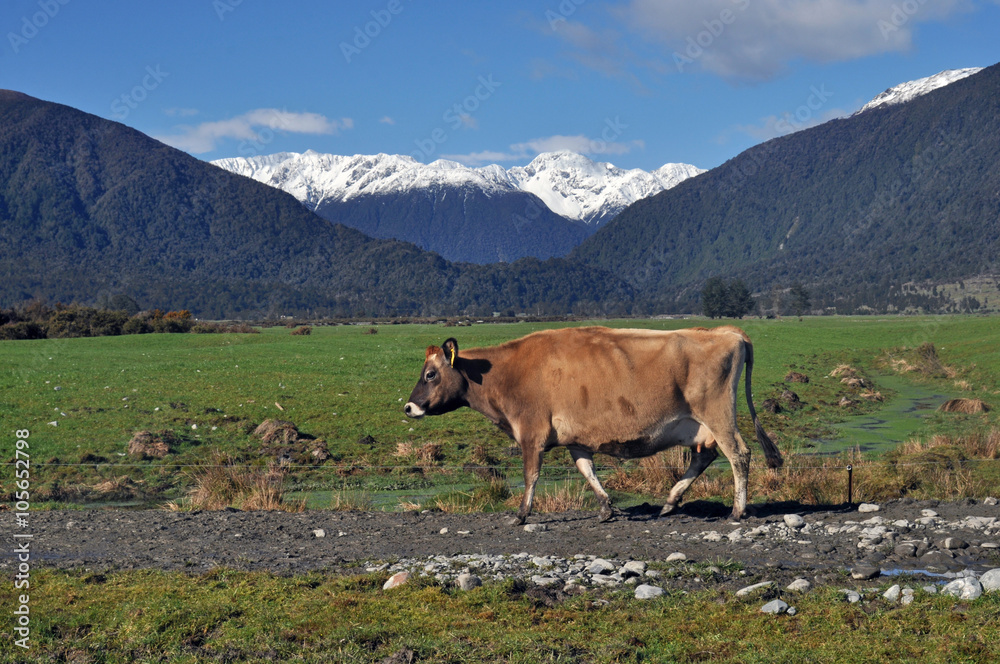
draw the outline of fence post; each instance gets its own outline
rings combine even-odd
[[[853,467],[850,463],[846,468],[848,472],[848,481],[847,502],[849,505],[853,505]]]

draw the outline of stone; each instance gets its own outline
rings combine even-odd
[[[926,518],[930,518],[937,517],[938,513],[931,509],[922,509],[921,512],[922,517]]]
[[[809,581],[803,578],[799,578],[790,583],[785,589],[792,592],[805,592],[811,589],[812,585]]]
[[[319,528],[312,530],[312,533],[315,538],[324,538],[326,534],[324,529],[320,528]]]
[[[789,605],[785,602],[779,599],[777,599],[769,602],[760,609],[762,613],[772,614],[776,615],[784,613],[789,610]]]
[[[439,534],[443,535],[448,534],[449,530],[447,527],[444,527],[439,530]]]
[[[984,591],[979,581],[974,578],[965,577],[953,581],[945,585],[941,592],[958,598],[964,600],[974,600],[980,597]]]
[[[880,506],[876,504],[868,503],[861,503],[858,507],[858,512],[863,513],[869,513],[876,512],[880,510]]]
[[[937,594],[939,590],[937,586],[933,585],[926,585],[922,587],[923,591],[929,594]]]
[[[988,497],[983,500],[983,504],[989,506],[994,506],[998,505],[998,499],[995,497]]]
[[[994,592],[1000,590],[1000,568],[996,568],[990,570],[982,575],[979,580],[982,587],[985,592]]]
[[[681,552],[673,552],[666,558],[666,562],[678,562],[678,561],[682,562],[687,560],[687,556]]]
[[[880,576],[880,568],[870,565],[861,564],[854,567],[851,571],[852,578],[856,580],[870,580]]]
[[[800,516],[796,514],[786,514],[783,518],[785,524],[790,528],[796,529],[801,528],[805,525],[805,520]]]
[[[643,584],[636,587],[635,592],[635,598],[640,600],[651,599],[662,596],[666,593],[663,588],[646,584]]]
[[[530,533],[538,533],[545,532],[549,529],[546,524],[536,523],[531,524],[526,524],[524,527],[524,531]]]
[[[861,595],[857,591],[846,589],[840,589],[849,603],[857,603],[861,601]]]
[[[898,545],[894,548],[894,555],[901,557],[915,557],[917,549],[916,544],[905,542]]]
[[[938,547],[942,549],[949,550],[963,549],[968,547],[968,543],[960,538],[954,537],[947,537],[938,543]]]
[[[888,601],[894,603],[900,599],[901,595],[901,587],[897,584],[895,584],[886,591],[882,596]]]
[[[596,559],[587,567],[587,571],[592,575],[607,574],[617,569],[616,565],[607,560],[600,558]]]
[[[625,563],[620,572],[623,577],[641,576],[646,573],[647,563],[640,561],[630,561]]]
[[[458,576],[456,580],[459,588],[464,591],[472,590],[483,585],[482,579],[478,576],[468,573],[463,573]]]
[[[383,590],[387,590],[395,588],[405,584],[410,579],[410,572],[402,571],[404,572],[399,572],[393,575],[387,580],[383,586]]]
[[[793,616],[797,614],[797,610],[796,607],[792,606],[788,608],[786,612],[788,616]]]
[[[740,597],[744,597],[752,594],[772,587],[775,585],[773,581],[766,581],[759,583],[750,585],[741,589],[736,592],[736,596]]]
[[[532,584],[533,582],[535,585],[544,586],[548,586],[555,585],[561,582],[559,578],[550,576],[535,575],[531,577]]]

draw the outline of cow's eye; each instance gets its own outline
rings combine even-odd
[[[434,380],[437,376],[437,371],[432,369],[427,372],[425,380],[430,381]]]

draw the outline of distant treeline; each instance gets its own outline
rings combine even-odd
[[[186,310],[164,312],[157,310],[133,313],[128,308],[116,309],[57,304],[53,306],[41,301],[35,300],[22,307],[0,310],[0,340],[16,340],[110,336],[127,334],[170,333],[219,333],[223,332],[258,333],[257,329],[245,323],[219,323],[194,320],[190,312]]]

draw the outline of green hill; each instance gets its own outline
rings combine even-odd
[[[322,220],[289,195],[201,161],[120,124],[12,91],[0,91],[0,306],[10,306],[31,298],[87,303],[118,294],[129,295],[145,308],[188,309],[201,317],[243,317],[284,314],[313,315],[370,315],[543,310],[624,311],[631,301],[631,290],[606,273],[562,260],[527,260],[492,266],[454,264],[405,242],[372,239],[357,231]]]
[[[801,280],[811,290],[815,306],[836,306],[841,313],[867,307],[934,305],[934,299],[905,284],[955,281],[981,274],[1000,274],[1000,169],[996,168],[1000,145],[1000,65],[901,105],[880,108],[769,141],[675,188],[632,205],[573,252],[571,257],[622,276],[653,309],[680,310],[698,309],[698,292],[710,276],[740,278],[761,294]]]

